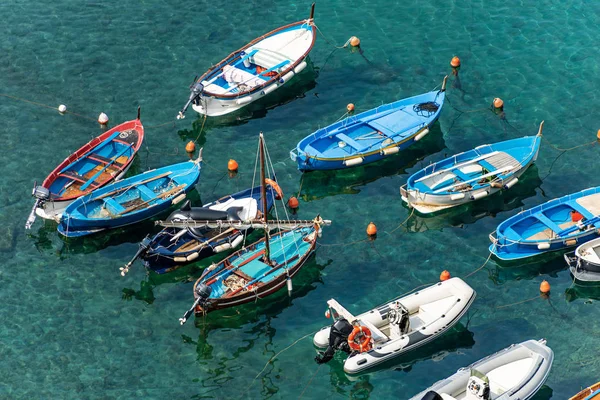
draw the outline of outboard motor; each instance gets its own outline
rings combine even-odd
[[[350,354],[350,348],[347,341],[348,337],[353,330],[353,326],[345,319],[342,318],[334,322],[330,328],[329,343],[325,352],[321,352],[315,357],[315,361],[319,364],[327,363],[328,361],[332,359],[336,351],[340,350]]]
[[[490,393],[489,378],[484,374],[474,369],[471,369],[471,375],[468,381],[466,395],[465,399],[472,400],[491,400]]]
[[[443,400],[443,399],[437,392],[433,391],[428,391],[425,395],[421,400]]]
[[[194,82],[190,87],[190,92],[191,90],[190,96],[187,102],[183,108],[178,114],[177,119],[181,119],[185,118],[184,114],[189,106],[192,102],[197,105],[199,104],[200,98],[203,91],[204,87],[200,82]]]
[[[212,292],[212,288],[211,287],[204,284],[201,284],[196,287],[195,291],[198,297],[198,305],[203,306],[206,304]]]
[[[49,189],[42,186],[38,186],[35,181],[33,190],[32,195],[36,200],[25,225],[25,229],[30,229],[34,222],[36,218],[35,211],[37,207],[43,205],[45,201],[50,200],[50,193]]]
[[[399,337],[408,332],[410,327],[409,313],[407,309],[398,301],[390,305],[390,310],[387,315],[389,323],[391,336],[395,338]]]

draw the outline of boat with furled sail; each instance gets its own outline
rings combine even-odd
[[[313,3],[309,19],[304,20],[280,27],[252,41],[243,47],[233,52],[194,81],[190,87],[191,93],[189,99],[178,115],[178,119],[184,118],[185,113],[190,104],[194,110],[207,116],[221,116],[237,110],[273,92],[285,84],[307,67],[307,58],[314,45],[316,38],[316,27],[313,21],[315,4]]]
[[[94,138],[68,157],[47,176],[41,185],[35,184],[32,195],[36,200],[26,224],[26,229],[30,229],[35,220],[37,215],[43,218],[58,221],[64,209],[76,199],[123,177],[132,164],[135,155],[141,146],[144,136],[144,129],[140,119],[140,108],[136,119],[122,123]]]
[[[267,213],[263,213],[261,220],[247,221],[185,221],[177,223],[159,222],[161,226],[196,227],[204,226],[214,228],[229,226],[239,229],[246,227],[263,228],[265,233],[262,239],[241,249],[222,261],[207,268],[193,286],[194,302],[192,306],[179,321],[183,325],[191,315],[201,316],[215,310],[241,305],[271,295],[287,285],[289,293],[292,289],[292,280],[315,250],[316,242],[323,226],[332,223],[318,216],[313,220],[277,220],[269,221]],[[267,209],[265,173],[265,157],[266,149],[262,132],[259,137],[261,196],[263,209]],[[271,229],[278,229],[278,233],[270,234]],[[275,207],[275,215],[278,215]]]

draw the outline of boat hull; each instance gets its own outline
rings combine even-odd
[[[461,155],[456,155],[440,162],[432,165],[420,171],[409,178],[409,183],[400,189],[401,197],[403,201],[408,207],[413,208],[421,214],[426,215],[475,201],[484,197],[487,197],[504,190],[509,190],[537,159],[541,140],[541,136],[533,142],[534,149],[522,167],[503,178],[501,182],[494,186],[489,184],[470,190],[454,193],[446,193],[436,194],[433,190],[429,191],[419,190],[413,187],[414,176],[426,175],[425,171],[435,171],[438,164],[443,164],[454,157],[455,158]],[[444,167],[452,167],[451,163]],[[487,145],[491,148],[495,145]],[[504,185],[511,183],[509,187]]]
[[[531,399],[544,384],[550,372],[554,357],[553,351],[545,345],[545,341],[538,341],[530,340],[519,344],[511,346],[459,370],[453,375],[432,385],[427,389],[413,397],[409,400],[422,400],[430,390],[440,395],[447,395],[458,398],[464,394],[473,369],[488,376],[491,392],[500,392],[492,395],[495,400],[524,400]],[[510,387],[502,387],[498,382],[508,381],[515,383]],[[516,374],[511,377],[511,373]],[[531,359],[531,363],[527,365]]]
[[[600,251],[600,239],[595,239],[581,245],[575,251],[564,255],[565,260],[569,267],[571,273],[576,280],[586,283],[591,282],[600,282],[600,259],[599,255]]]

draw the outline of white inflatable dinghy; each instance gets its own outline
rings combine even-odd
[[[459,369],[455,374],[443,380],[439,381],[426,390],[409,399],[412,400],[530,400],[546,381],[551,368],[554,356],[552,350],[545,345],[546,340],[530,340],[518,344],[514,344],[507,348],[474,363],[467,367]]]
[[[453,278],[392,301],[354,317],[334,299],[328,300],[329,312],[336,319],[333,325],[325,327],[315,334],[313,342],[317,348],[326,348],[325,352],[318,355],[315,361],[322,363],[329,361],[338,349],[351,354],[344,362],[344,371],[350,374],[358,373],[406,353],[435,339],[455,325],[466,312],[476,297],[476,292],[460,278]]]

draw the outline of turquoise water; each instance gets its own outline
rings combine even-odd
[[[315,21],[330,42],[342,45],[352,34],[360,37],[364,53],[336,50],[320,35],[311,56],[318,74],[316,84],[308,77],[276,96],[284,106],[209,122],[200,135],[202,121],[189,112],[185,121],[174,118],[187,98],[190,81],[233,50],[275,27],[307,17],[310,2],[246,2],[224,3],[144,0],[137,2],[96,2],[4,0],[0,5],[3,22],[0,26],[0,93],[55,107],[63,103],[80,116],[0,96],[2,177],[0,181],[0,254],[4,261],[0,273],[0,356],[2,363],[0,398],[123,398],[357,398],[390,399],[407,398],[459,368],[515,342],[544,337],[555,352],[555,365],[546,384],[535,399],[564,399],[596,381],[600,372],[598,327],[599,289],[574,287],[560,255],[525,265],[500,266],[492,260],[466,280],[479,295],[463,324],[432,345],[369,374],[350,379],[343,373],[341,357],[319,368],[309,336],[288,349],[293,342],[329,323],[323,316],[326,300],[334,296],[351,311],[360,312],[424,283],[436,281],[442,269],[464,278],[487,261],[488,235],[505,217],[554,197],[600,184],[596,169],[599,148],[587,146],[562,154],[550,145],[567,148],[595,140],[600,78],[596,39],[600,33],[600,3],[578,1],[421,1],[319,2]],[[184,143],[197,138],[204,147],[205,166],[194,199],[205,202],[250,186],[258,131],[264,132],[285,196],[301,192],[300,218],[312,218],[318,212],[335,223],[325,230],[316,255],[295,280],[292,298],[283,293],[253,305],[210,315],[206,320],[180,327],[177,320],[192,303],[192,283],[210,259],[167,276],[148,275],[138,263],[124,279],[118,273],[153,223],[80,240],[62,241],[54,223],[38,221],[31,232],[23,229],[31,204],[30,188],[75,149],[102,131],[94,120],[100,112],[107,112],[113,125],[133,118],[140,104],[147,137],[133,172],[186,160]],[[360,110],[433,89],[448,72],[452,55],[461,56],[460,81],[452,80],[439,123],[421,144],[383,162],[340,172],[300,174],[287,154],[304,135],[339,118],[350,101]],[[400,201],[398,189],[410,175],[428,163],[484,143],[536,133],[539,121],[547,121],[538,162],[511,191],[431,218],[410,217],[405,227],[399,226],[410,214]],[[487,110],[494,96],[505,100],[505,120]],[[553,286],[550,300],[533,299],[543,278]],[[241,172],[232,180],[226,176],[227,159],[237,159]],[[380,232],[375,242],[365,241],[365,227],[374,220]]]

